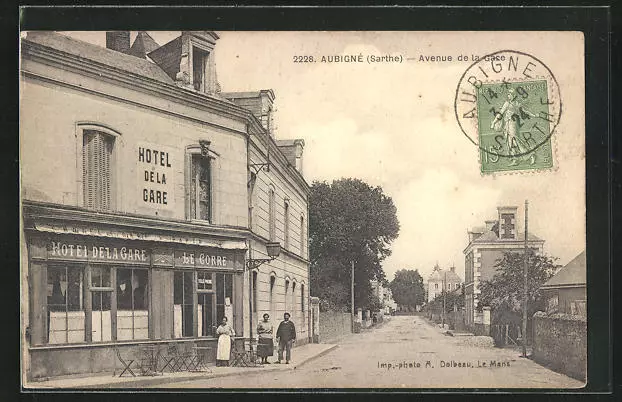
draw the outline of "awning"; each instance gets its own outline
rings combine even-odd
[[[232,250],[246,250],[247,246],[245,240],[210,240],[198,237],[187,235],[173,234],[169,235],[165,234],[153,234],[131,231],[125,231],[112,229],[89,228],[82,226],[59,224],[55,225],[46,223],[34,223],[35,230],[42,232],[66,235],[75,235],[111,238],[122,240],[135,240],[160,242],[190,245],[198,247],[208,247]]]

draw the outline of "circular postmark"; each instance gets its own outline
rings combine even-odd
[[[552,166],[552,155],[551,138],[560,121],[562,110],[561,93],[556,78],[548,67],[536,57],[523,52],[511,50],[501,50],[476,59],[463,73],[457,86],[454,104],[455,115],[462,132],[473,144],[479,147],[481,155],[480,160],[483,172],[489,171],[548,168]]]

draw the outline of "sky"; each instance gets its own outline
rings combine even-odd
[[[525,200],[529,200],[529,231],[545,240],[544,253],[557,258],[564,265],[585,248],[585,194],[583,36],[572,32],[433,32],[217,32],[219,36],[215,53],[218,79],[224,92],[272,89],[275,93],[276,139],[302,138],[305,142],[303,174],[308,182],[355,176],[374,186],[379,185],[395,202],[401,235],[391,244],[392,254],[382,264],[388,280],[400,269],[417,269],[426,279],[437,262],[442,268],[455,265],[457,273],[464,279],[464,249],[468,243],[467,230],[497,216],[497,205],[519,206],[518,227],[523,230]],[[548,171],[533,173],[482,175],[479,170],[478,149],[464,136],[455,118],[453,104],[457,84],[470,63],[456,61],[457,55],[488,54],[502,49],[517,49],[536,56],[550,68],[559,83],[563,104],[563,114],[553,138],[554,168]],[[402,55],[403,63],[294,63],[294,57],[312,55],[316,60],[328,55]],[[104,46],[106,41],[103,32],[66,34]],[[161,45],[178,36],[180,32],[148,32]],[[419,62],[421,56],[453,56],[452,62]]]

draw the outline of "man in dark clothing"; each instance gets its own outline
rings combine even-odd
[[[280,364],[283,356],[283,351],[285,348],[286,354],[286,364],[289,364],[291,356],[291,350],[292,344],[296,339],[296,330],[294,324],[290,320],[290,313],[284,313],[284,321],[281,322],[277,330],[276,337],[279,344],[278,356],[278,360],[276,363]]]

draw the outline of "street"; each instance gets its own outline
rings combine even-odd
[[[546,388],[578,388],[584,386],[581,382],[547,369],[528,359],[521,358],[517,350],[473,346],[476,337],[453,337],[445,335],[421,316],[395,316],[377,328],[342,338],[337,349],[298,368],[284,371],[259,372],[250,374],[173,383],[157,386],[163,388],[330,388]],[[292,349],[292,364],[296,365],[296,349]]]

